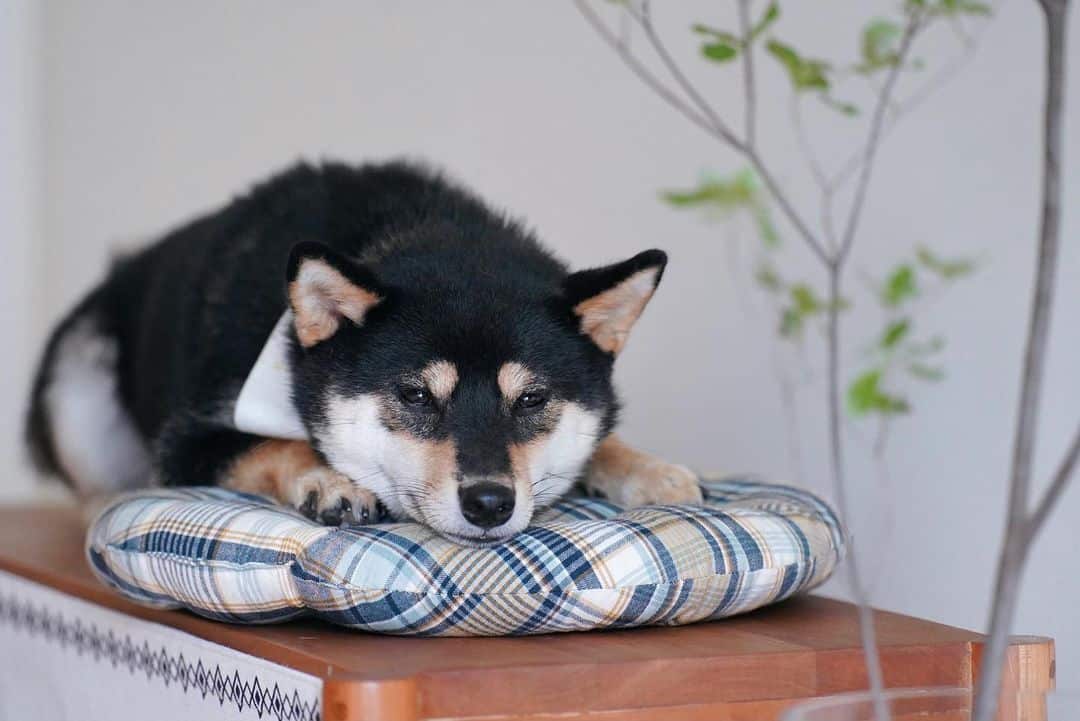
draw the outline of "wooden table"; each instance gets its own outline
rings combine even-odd
[[[658,628],[513,638],[426,639],[376,636],[306,621],[266,627],[236,626],[204,620],[188,613],[147,609],[121,599],[94,579],[83,560],[83,524],[71,509],[36,507],[0,508],[0,570],[97,606],[121,612],[134,628],[148,621],[259,659],[272,666],[308,674],[321,684],[321,716],[328,721],[370,720],[475,719],[494,721],[585,718],[606,721],[641,719],[732,721],[767,721],[798,700],[866,688],[855,610],[850,604],[811,596],[724,621],[677,628]],[[874,614],[888,686],[972,686],[984,637],[972,632],[880,610]],[[1053,681],[1053,644],[1048,638],[1016,638],[1010,657],[1009,677],[1014,687],[1049,688]],[[0,616],[0,640],[17,631]]]

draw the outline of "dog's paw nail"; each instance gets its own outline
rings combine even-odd
[[[350,514],[352,510],[352,504],[347,498],[341,498],[336,505],[324,509],[320,515],[320,522],[325,525],[330,526],[336,526],[341,524],[342,520]]]
[[[356,486],[345,476],[325,467],[319,467],[310,470],[296,478],[293,482],[295,486],[292,497],[296,508],[307,518],[327,526],[339,526],[343,524],[369,523],[371,519],[376,500],[374,495],[367,490]]]
[[[304,502],[299,506],[298,511],[311,520],[316,520],[316,509],[318,501],[318,495],[317,491],[313,490],[308,493]]]

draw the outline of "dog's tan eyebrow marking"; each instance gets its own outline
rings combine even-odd
[[[503,364],[498,373],[497,379],[500,390],[504,398],[510,402],[515,401],[535,379],[534,374],[518,362],[508,362]]]
[[[438,400],[443,401],[447,400],[453,392],[458,381],[458,374],[455,364],[445,360],[438,360],[429,364],[422,370],[420,375],[429,390]]]

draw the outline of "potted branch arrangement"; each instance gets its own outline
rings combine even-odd
[[[841,517],[850,520],[843,413],[876,418],[881,426],[874,452],[882,450],[889,422],[911,410],[907,396],[897,389],[905,378],[931,383],[943,375],[934,355],[943,345],[938,338],[920,339],[914,331],[910,304],[927,280],[945,287],[975,271],[973,260],[943,258],[925,246],[914,250],[911,258],[885,271],[868,293],[885,309],[885,323],[874,343],[874,359],[850,378],[842,377],[841,345],[844,314],[860,299],[848,292],[849,263],[874,177],[878,151],[898,122],[950,79],[973,54],[981,27],[993,18],[994,6],[977,0],[902,0],[895,17],[875,19],[859,30],[859,56],[848,63],[835,63],[803,54],[784,37],[780,3],[734,0],[735,27],[687,23],[704,62],[739,72],[742,90],[741,118],[726,117],[688,77],[655,27],[650,0],[573,0],[586,21],[648,89],[713,142],[735,152],[746,166],[733,174],[703,179],[695,188],[665,192],[662,198],[676,208],[700,208],[729,219],[740,215],[749,218],[759,241],[754,264],[745,270],[776,314],[779,343],[801,344],[807,326],[821,327],[823,339],[830,486]],[[1070,0],[1036,0],[1044,13],[1046,42],[1041,213],[1037,238],[1038,251],[1010,473],[1007,525],[998,566],[989,635],[980,670],[972,719],[979,721],[994,719],[1008,636],[1016,609],[1019,586],[1031,544],[1047,520],[1080,459],[1080,423],[1043,496],[1032,502],[1032,465],[1059,245],[1066,21]],[[766,155],[759,131],[758,63],[776,62],[790,81],[792,126],[818,194],[817,204],[800,204],[785,190]],[[801,116],[805,102],[819,102],[840,116],[862,116],[865,126],[848,159],[831,169],[820,161]],[[871,608],[859,564],[861,549],[852,541],[848,558],[849,592],[857,607],[875,718],[889,718]],[[902,75],[924,69],[914,50],[929,28],[943,24],[951,25],[962,45],[958,59],[929,73],[923,86],[902,97],[897,86]],[[788,278],[783,269],[780,236],[774,216],[808,249],[825,273],[825,288]],[[873,87],[872,106],[863,109],[845,100],[840,90],[852,78]],[[644,37],[643,53],[631,46],[631,36]],[[790,394],[790,385],[781,382],[781,393]]]

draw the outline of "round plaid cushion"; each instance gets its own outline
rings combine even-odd
[[[829,576],[843,555],[844,535],[833,511],[813,494],[790,487],[742,479],[703,481],[704,506],[658,506],[624,510],[602,500],[571,496],[538,515],[530,529],[499,545],[483,549],[458,546],[416,523],[388,523],[361,527],[325,528],[265,499],[218,488],[154,489],[124,497],[105,511],[90,528],[86,552],[98,578],[132,600],[157,607],[186,608],[200,615],[231,622],[268,624],[308,614],[341,625],[378,633],[441,636],[513,635],[647,625],[679,625],[749,611],[819,585]]]

